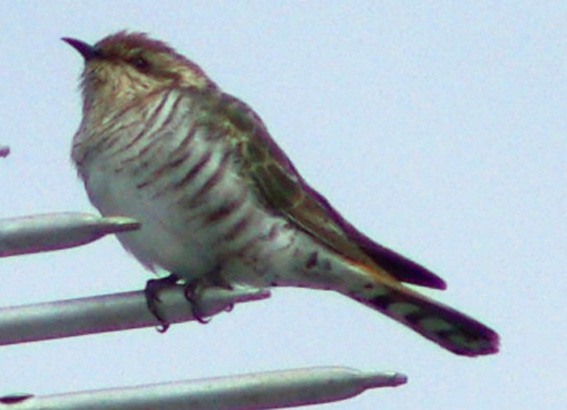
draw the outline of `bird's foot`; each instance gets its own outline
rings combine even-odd
[[[203,277],[192,281],[186,284],[185,289],[185,296],[192,306],[192,313],[196,321],[202,324],[206,324],[210,322],[211,318],[205,316],[203,305],[203,292],[208,288],[214,286],[229,290],[233,290],[233,286],[218,275],[210,275],[207,277]],[[232,304],[227,307],[226,311],[232,310],[233,306]]]
[[[166,332],[170,326],[170,322],[166,319],[160,311],[158,305],[161,301],[159,294],[162,290],[175,285],[179,281],[179,277],[174,274],[170,274],[169,276],[158,279],[152,279],[147,281],[144,291],[148,308],[151,314],[158,320],[160,324],[157,329],[161,333]]]
[[[210,322],[211,318],[205,316],[203,306],[203,292],[209,285],[207,281],[203,279],[198,279],[190,282],[185,285],[185,296],[187,300],[191,303],[192,315],[198,322],[202,324],[206,324]]]

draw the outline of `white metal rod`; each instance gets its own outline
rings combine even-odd
[[[100,217],[83,213],[54,213],[13,218],[0,220],[0,257],[54,250],[73,247],[85,244],[100,238],[104,235],[138,229],[141,225],[133,219],[124,217]]]
[[[19,400],[14,397],[8,409],[15,410],[36,410],[43,409],[76,410],[82,409],[97,410],[119,409],[124,410],[178,410],[182,409],[201,410],[258,410],[282,408],[325,403],[351,398],[371,388],[398,386],[407,382],[406,376],[400,373],[382,372],[367,373],[348,368],[338,367],[321,367],[244,375],[240,376],[198,380],[91,391],[49,396],[33,396]]]
[[[45,303],[0,309],[0,346],[5,345],[98,333],[153,326],[160,324],[148,309],[144,291],[124,293]],[[239,287],[232,290],[212,287],[204,290],[199,300],[200,308],[205,316],[210,316],[229,309],[236,303],[265,299],[271,294],[266,290],[243,287]],[[186,298],[183,286],[175,285],[159,292],[160,301],[158,307],[161,314],[171,323],[194,320],[190,303]]]

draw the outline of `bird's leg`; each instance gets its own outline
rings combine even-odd
[[[233,285],[226,280],[221,274],[221,270],[219,269],[214,272],[214,273],[211,277],[214,284],[214,286],[216,286],[230,291],[234,290],[234,289]],[[232,303],[226,307],[225,311],[228,312],[232,311],[234,307],[234,303]]]
[[[192,305],[192,313],[195,319],[202,324],[206,324],[210,322],[211,318],[206,318],[203,311],[202,302],[203,292],[208,288],[214,286],[229,290],[233,290],[233,286],[221,276],[219,267],[207,275],[187,283],[185,287],[185,295],[187,299]],[[232,310],[234,304],[232,304],[227,307],[226,311]]]
[[[160,323],[157,329],[161,333],[165,333],[170,326],[170,324],[159,311],[158,304],[161,300],[159,296],[159,292],[164,289],[173,286],[179,281],[179,277],[173,273],[166,277],[158,279],[152,279],[147,281],[144,291],[148,308],[150,312]]]
[[[202,307],[202,294],[205,289],[209,286],[208,281],[204,278],[200,278],[189,282],[185,285],[185,296],[187,300],[191,303],[191,307],[193,316],[198,322],[202,324],[206,324],[210,322],[210,318],[205,318],[205,316]]]

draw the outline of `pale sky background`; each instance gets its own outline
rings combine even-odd
[[[146,329],[0,348],[0,395],[19,391],[42,394],[323,365],[343,365],[365,370],[396,370],[408,374],[410,383],[400,388],[372,390],[350,401],[315,407],[327,410],[412,409],[567,409],[567,120],[567,2],[502,1],[498,2],[407,2],[129,1],[0,1],[0,143],[11,145],[12,155],[0,161],[0,218],[57,211],[93,211],[69,160],[70,142],[81,118],[77,78],[83,66],[79,55],[59,39],[67,35],[91,42],[124,28],[148,32],[199,63],[222,88],[254,106],[303,175],[364,233],[430,267],[448,282],[449,289],[435,297],[476,317],[498,330],[502,337],[501,354],[474,360],[453,356],[388,319],[337,294],[295,289],[277,289],[270,300],[236,306],[233,312],[216,316],[208,326],[192,323],[176,325],[165,335]],[[142,289],[150,275],[112,237],[78,249],[0,260],[0,306],[8,306]]]

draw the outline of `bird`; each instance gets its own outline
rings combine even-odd
[[[180,54],[166,43],[141,32],[121,31],[104,38],[93,45],[68,36],[61,38],[81,54],[84,62],[80,83],[82,95],[82,119],[73,140],[71,156],[91,202],[104,215],[129,216],[141,222],[141,230],[118,234],[119,241],[142,265],[160,277],[166,272],[169,277],[147,281],[178,282],[194,290],[215,286],[230,288],[241,285],[264,287],[289,286],[334,291],[384,314],[451,352],[471,357],[493,354],[499,350],[499,335],[486,325],[415,290],[416,286],[442,290],[447,286],[441,278],[423,266],[376,242],[353,226],[322,195],[309,185],[273,138],[259,115],[244,102],[224,92],[197,64]]]

